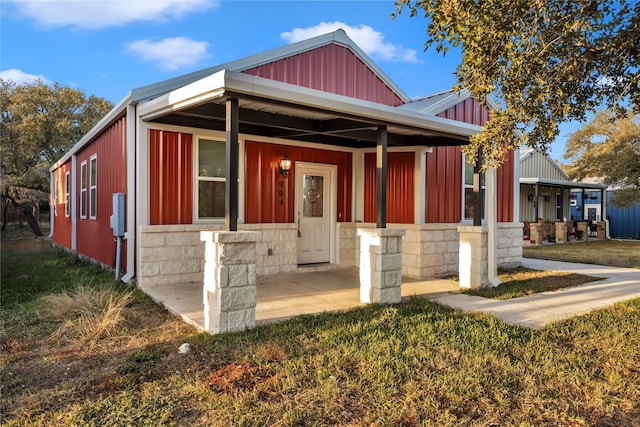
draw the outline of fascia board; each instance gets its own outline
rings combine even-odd
[[[131,92],[122,100],[106,115],[86,134],[61,158],[52,165],[49,170],[52,171],[56,169],[70,159],[72,155],[76,154],[80,150],[101,132],[114,120],[121,115],[126,112],[126,107],[132,103]]]
[[[228,70],[221,70],[214,74],[206,77],[188,85],[175,90],[155,99],[141,103],[138,108],[138,114],[141,119],[147,121],[152,120],[157,117],[194,105],[202,103],[208,100],[218,98],[224,94],[225,90],[225,74]]]

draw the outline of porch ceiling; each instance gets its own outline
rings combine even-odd
[[[271,100],[257,98],[241,94],[230,94],[225,97],[212,100],[158,117],[152,121],[159,123],[215,130],[225,131],[226,112],[224,103],[228,97],[237,97],[239,101],[239,133],[247,134],[356,148],[375,147],[377,139],[377,126],[387,125],[389,146],[447,146],[468,144],[468,137],[415,128],[382,121],[364,119],[355,115],[338,113],[307,106]]]

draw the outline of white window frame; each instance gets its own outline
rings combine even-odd
[[[465,217],[466,197],[465,198],[466,189],[470,189],[473,190],[473,184],[466,184],[466,166],[467,164],[466,157],[463,153],[462,158],[462,193],[461,214],[462,222],[472,222],[473,218]],[[486,200],[487,196],[486,177],[484,171],[481,174],[481,184],[484,180],[484,185],[481,185],[480,190],[483,195],[482,200],[483,205],[482,222],[484,223],[487,217],[487,204]]]
[[[65,217],[70,217],[70,205],[69,201],[70,197],[70,173],[68,170],[65,174],[65,196],[64,200],[65,206]]]
[[[193,154],[194,175],[193,196],[193,203],[194,207],[193,214],[193,221],[199,223],[220,223],[224,222],[224,215],[221,217],[199,217],[199,185],[200,181],[226,182],[226,171],[225,173],[225,177],[208,177],[200,176],[199,171],[199,149],[201,140],[205,140],[219,142],[224,144],[226,143],[224,139],[208,136],[195,136],[195,148]],[[238,196],[241,197],[241,192]]]
[[[80,172],[80,219],[87,219],[87,187],[88,179],[87,174],[88,170],[87,165],[87,161],[85,160],[81,163]]]
[[[93,154],[90,158],[89,163],[88,179],[89,183],[89,199],[88,201],[89,218],[93,220],[97,219],[97,159],[97,154]],[[95,182],[93,182],[94,170],[95,169]],[[94,165],[94,160],[95,162],[95,168]]]
[[[57,175],[54,184],[54,214],[57,218],[58,214],[59,193],[59,188],[60,182],[59,184],[60,179]]]

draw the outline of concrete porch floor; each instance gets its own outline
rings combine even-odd
[[[299,315],[344,310],[365,305],[360,303],[359,272],[358,268],[333,268],[314,271],[306,271],[302,268],[295,272],[257,277],[256,325],[281,321]],[[185,286],[161,287],[150,289],[142,289],[155,301],[161,304],[169,311],[200,330],[204,330],[203,292],[202,285],[196,286]],[[420,296],[434,298],[459,289],[457,282],[443,279],[420,280],[403,277],[402,288],[402,297]]]

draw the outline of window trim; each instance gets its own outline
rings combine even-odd
[[[467,166],[466,156],[462,153],[462,181],[461,214],[462,222],[468,223],[469,222],[473,222],[473,217],[469,218],[465,216],[466,206],[466,200],[465,193],[467,188],[473,189],[473,184],[466,184],[466,164]],[[481,172],[481,184],[480,189],[482,196],[483,211],[482,216],[482,223],[486,223],[487,213],[487,204],[486,202],[487,194],[486,177],[484,172]]]
[[[199,169],[200,141],[203,140],[218,142],[226,144],[225,140],[217,137],[207,136],[194,136],[195,141],[193,153],[193,184],[193,223],[223,223],[225,218],[224,215],[220,217],[199,217],[199,185],[200,181],[215,182],[226,182],[226,171],[225,173],[225,177],[203,177],[199,175]]]
[[[88,181],[87,174],[88,173],[87,160],[81,161],[80,172],[80,219],[87,219],[87,185]],[[83,184],[83,177],[84,179],[84,187]]]
[[[69,201],[70,197],[70,171],[65,172],[65,195],[64,199],[65,209],[65,217],[70,217],[70,205]]]
[[[97,154],[93,154],[89,160],[89,170],[88,174],[89,188],[89,217],[92,221],[97,219],[97,161]],[[93,170],[95,169],[95,183],[92,179],[94,175]],[[94,159],[95,161],[95,168],[94,167]],[[92,205],[92,200],[94,202]]]

